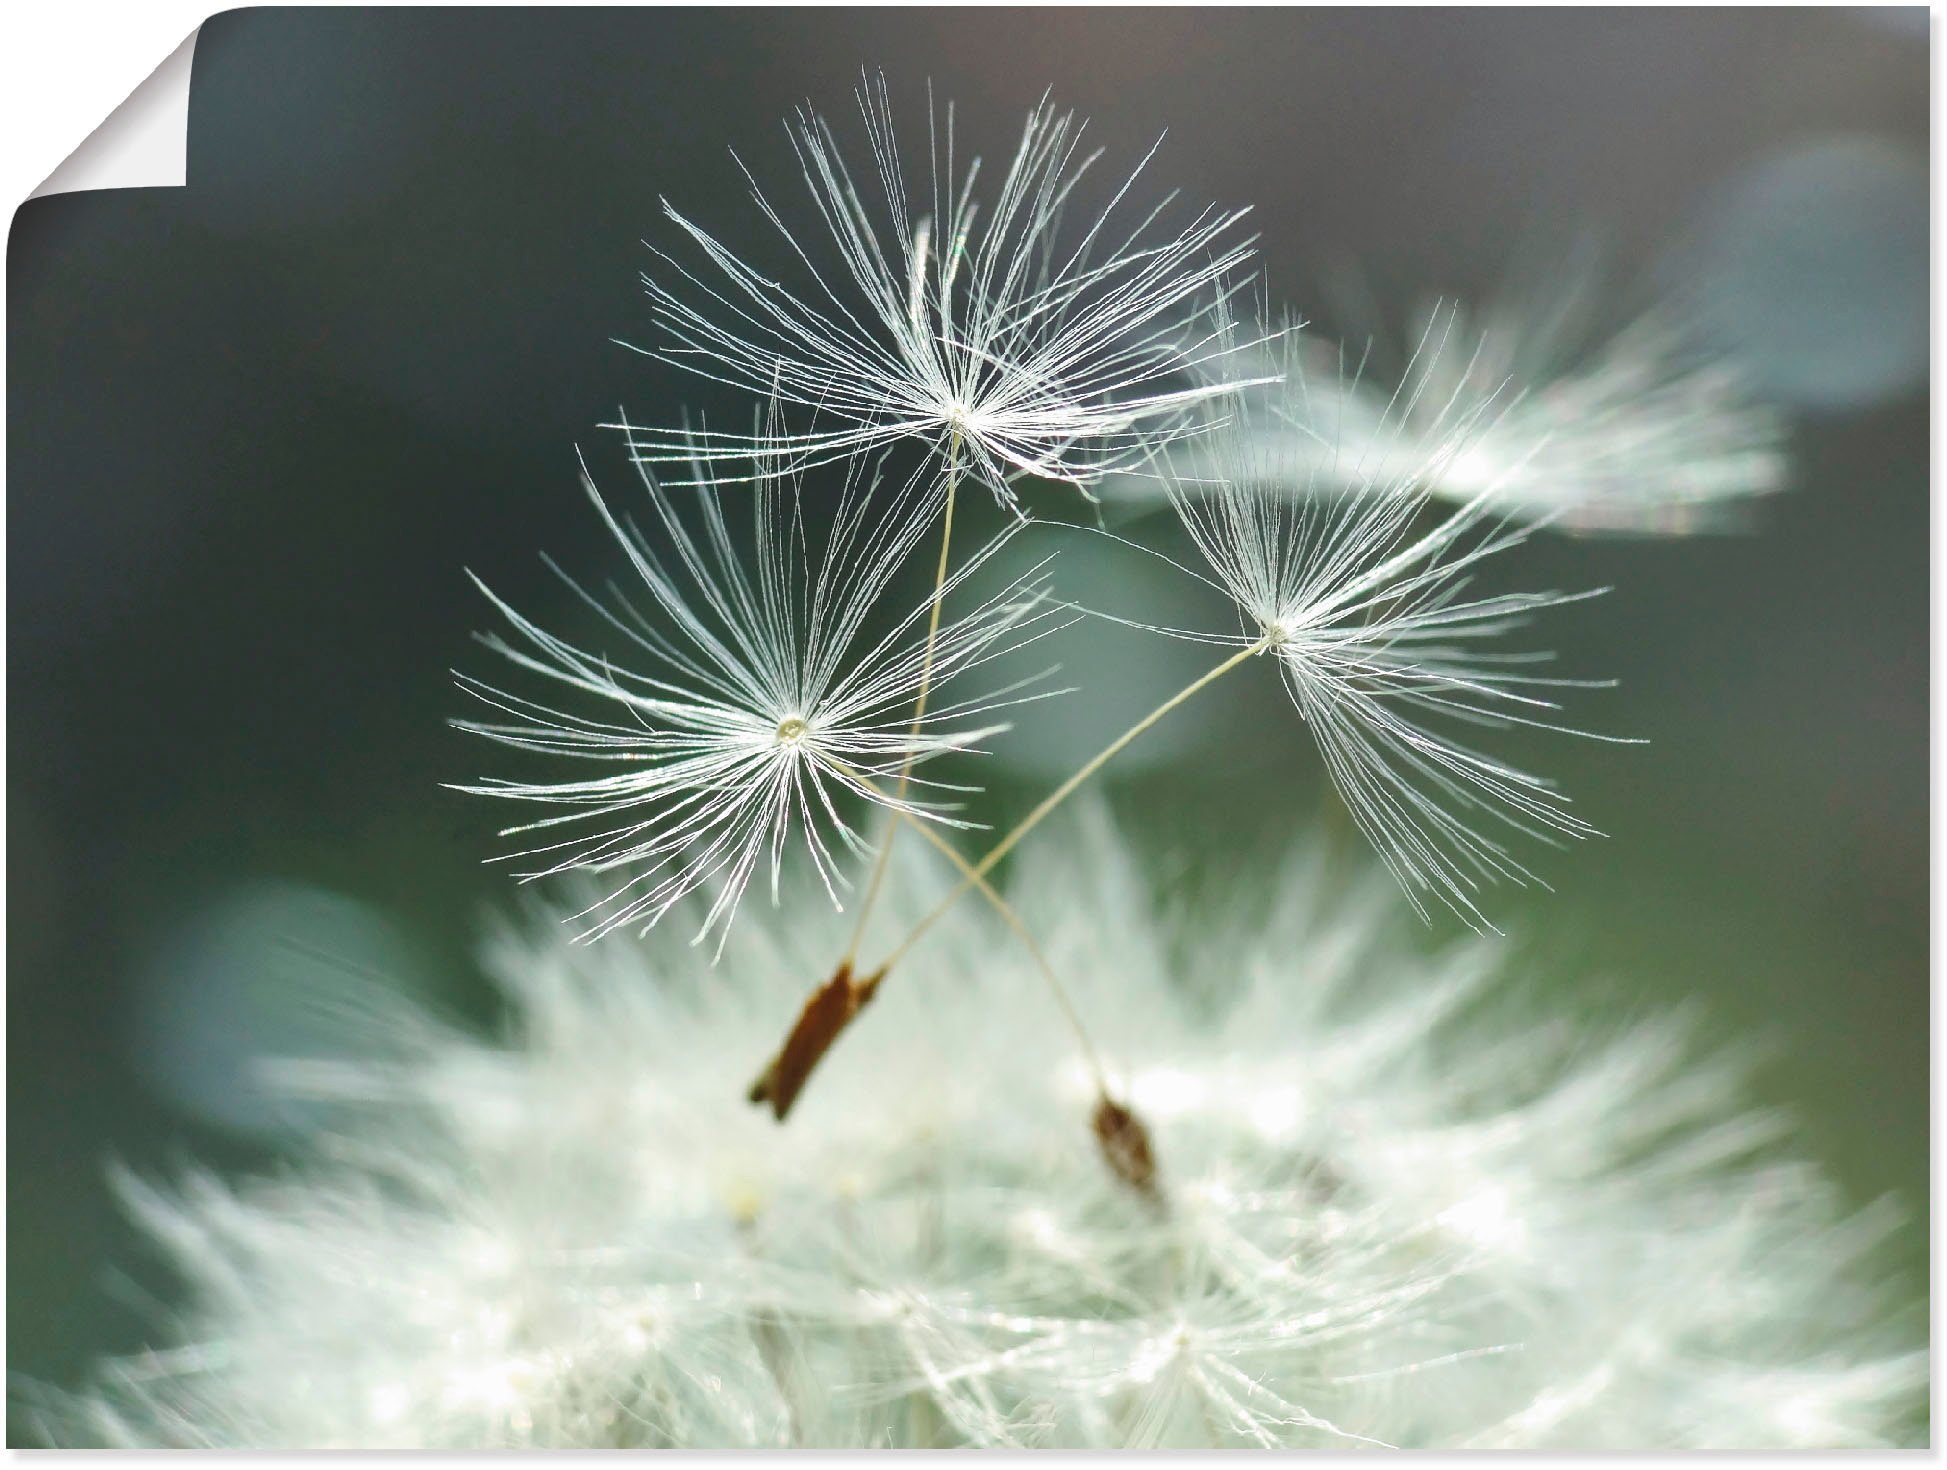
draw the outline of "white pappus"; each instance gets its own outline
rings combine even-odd
[[[665,213],[707,257],[707,276],[662,255],[672,285],[644,276],[666,343],[644,351],[675,366],[776,399],[812,420],[783,435],[691,435],[620,425],[645,463],[697,462],[703,476],[811,467],[862,449],[917,438],[946,458],[958,453],[993,494],[1012,506],[1011,479],[1028,474],[1087,490],[1109,472],[1141,465],[1157,445],[1198,427],[1185,412],[1221,391],[1228,346],[1217,341],[1213,313],[1232,292],[1250,245],[1234,237],[1243,211],[1202,210],[1176,228],[1159,224],[1172,200],[1140,205],[1132,198],[1148,156],[1081,230],[1064,236],[1061,221],[1098,155],[1080,152],[1081,124],[1044,101],[1032,111],[988,212],[975,196],[979,159],[958,173],[953,109],[929,117],[931,204],[915,218],[882,77],[857,94],[873,161],[869,186],[860,185],[825,118],[804,109],[790,133],[826,241],[806,243],[752,181],[754,200],[809,284],[798,290],[758,269],[666,203]]]
[[[1522,725],[1611,740],[1558,723],[1553,692],[1602,684],[1531,673],[1550,654],[1489,647],[1538,613],[1600,592],[1479,593],[1472,584],[1484,561],[1525,542],[1535,526],[1499,514],[1499,480],[1489,480],[1457,507],[1434,496],[1448,466],[1494,429],[1496,404],[1459,386],[1437,403],[1405,399],[1396,415],[1422,425],[1410,435],[1397,427],[1377,456],[1362,438],[1341,445],[1336,422],[1319,424],[1297,373],[1273,402],[1241,393],[1225,401],[1226,422],[1200,445],[1194,470],[1165,456],[1158,459],[1165,489],[1209,574],[1183,567],[1234,605],[1241,626],[1234,634],[1160,627],[1159,632],[1238,649],[1219,673],[1252,656],[1271,658],[1350,812],[1422,915],[1436,902],[1476,928],[1490,927],[1475,898],[1487,882],[1539,882],[1506,843],[1515,834],[1552,842],[1595,835],[1551,781],[1478,751],[1465,732]],[[1358,485],[1353,493],[1292,490],[1325,474]],[[1265,416],[1276,415],[1278,433],[1265,432]],[[1291,331],[1287,352],[1302,351]]]
[[[857,798],[916,818],[956,825],[957,787],[919,773],[895,790],[902,772],[947,752],[974,750],[1003,727],[991,717],[1032,694],[1019,682],[959,697],[966,676],[1056,627],[1057,608],[1040,597],[1037,566],[925,636],[930,596],[880,626],[872,620],[938,502],[938,482],[923,475],[889,486],[870,457],[854,456],[842,468],[829,501],[807,508],[796,476],[772,476],[722,495],[710,487],[684,488],[680,504],[640,467],[655,538],[612,514],[583,468],[583,485],[648,601],[640,607],[611,581],[606,601],[561,575],[596,618],[604,641],[600,650],[558,638],[487,591],[512,631],[481,640],[517,668],[575,696],[570,709],[459,674],[460,686],[510,719],[454,723],[508,747],[613,766],[616,773],[575,780],[490,780],[456,786],[463,792],[569,809],[503,831],[537,840],[513,855],[528,880],[573,870],[630,875],[578,917],[592,938],[624,925],[651,926],[695,888],[712,890],[697,938],[726,933],[751,874],[768,858],[774,892],[784,849],[795,831],[834,901],[850,880],[838,858],[864,849],[843,804]],[[1000,539],[959,566],[941,593],[947,597],[984,564]],[[913,715],[922,682],[953,695]]]
[[[1788,484],[1787,421],[1762,399],[1736,356],[1700,340],[1683,315],[1696,307],[1682,292],[1652,301],[1613,327],[1598,317],[1598,272],[1588,262],[1572,259],[1522,269],[1512,284],[1473,306],[1451,301],[1429,304],[1403,338],[1375,306],[1353,304],[1344,313],[1371,330],[1338,343],[1314,331],[1296,340],[1288,353],[1255,348],[1228,361],[1230,374],[1281,374],[1292,387],[1263,393],[1255,428],[1271,452],[1289,457],[1295,470],[1286,486],[1294,494],[1354,494],[1406,471],[1448,406],[1459,396],[1499,401],[1463,449],[1442,459],[1428,481],[1429,494],[1463,504],[1493,485],[1496,514],[1574,534],[1665,536],[1737,528],[1756,502]],[[1310,423],[1333,425],[1328,441],[1289,424],[1277,406],[1301,394]],[[1180,444],[1185,473],[1198,473],[1199,440]],[[1154,493],[1154,482],[1131,477],[1128,490],[1138,497]]]
[[[191,1286],[172,1344],[109,1363],[84,1394],[40,1400],[40,1421],[60,1443],[311,1448],[529,1448],[889,1445],[1721,1448],[1839,1447],[1902,1442],[1921,1432],[1927,1360],[1866,1268],[1890,1215],[1847,1213],[1832,1185],[1780,1147],[1780,1119],[1743,1110],[1731,1068],[1698,1059],[1685,1025],[1662,1020],[1596,1028],[1537,1017],[1501,941],[1473,939],[1428,956],[1400,943],[1383,890],[1331,880],[1313,851],[1274,871],[1276,903],[1200,904],[1193,925],[1169,919],[1100,819],[1033,854],[1013,894],[1101,1027],[1097,1039],[1158,1145],[1160,1203],[1117,1182],[1086,1136],[1092,1082],[1028,965],[989,912],[969,906],[891,985],[849,1038],[873,1063],[834,1068],[784,1130],[742,1105],[729,1081],[772,1040],[764,1018],[799,991],[803,948],[836,922],[817,899],[740,927],[714,972],[679,944],[572,946],[542,908],[503,929],[488,957],[513,1006],[512,1032],[493,1044],[405,1018],[386,1027],[390,1058],[289,1069],[287,1083],[344,1107],[305,1163],[236,1188],[199,1174],[177,1189],[127,1182],[129,1199]]]

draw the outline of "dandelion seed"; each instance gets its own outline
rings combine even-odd
[[[1141,718],[1070,775],[968,867],[967,876],[896,944],[879,967],[890,970],[1008,853],[1126,747],[1215,682],[1259,656],[1274,660],[1343,800],[1423,918],[1432,898],[1478,929],[1492,929],[1472,897],[1490,880],[1540,882],[1504,845],[1511,831],[1551,842],[1596,835],[1549,781],[1477,753],[1449,728],[1524,725],[1628,744],[1556,723],[1546,690],[1603,685],[1522,673],[1547,654],[1496,652],[1479,647],[1542,610],[1594,596],[1597,592],[1465,595],[1479,563],[1526,540],[1532,526],[1505,523],[1493,514],[1494,485],[1425,530],[1414,528],[1439,465],[1464,447],[1492,404],[1456,400],[1432,418],[1445,433],[1415,472],[1348,496],[1290,495],[1291,477],[1304,471],[1283,452],[1286,441],[1257,433],[1252,404],[1241,393],[1212,447],[1211,472],[1191,480],[1164,460],[1160,470],[1169,496],[1212,577],[1172,562],[1229,600],[1241,615],[1243,632],[1224,634],[1172,628],[1106,615],[1155,632],[1231,648],[1229,655]],[[1292,400],[1287,423],[1300,424],[1304,403]]]
[[[943,625],[929,652],[916,631],[931,609],[929,597],[880,634],[869,620],[925,527],[935,489],[923,476],[890,486],[864,458],[850,459],[830,511],[805,507],[797,479],[769,477],[733,498],[749,504],[750,551],[715,490],[686,493],[694,513],[686,517],[646,469],[640,471],[657,537],[614,517],[583,468],[583,486],[625,555],[648,605],[639,607],[611,583],[606,599],[563,577],[581,602],[596,613],[618,657],[558,638],[483,589],[512,631],[482,640],[519,669],[583,696],[594,712],[581,713],[461,675],[460,686],[512,719],[456,722],[461,728],[524,751],[620,765],[617,774],[567,781],[491,780],[455,788],[474,794],[570,808],[502,833],[542,839],[512,855],[528,880],[575,870],[632,875],[580,917],[594,938],[622,925],[651,926],[695,888],[714,890],[697,939],[726,932],[751,875],[768,860],[774,895],[785,848],[796,835],[835,904],[848,881],[841,859],[865,848],[843,804],[854,797],[918,819],[964,826],[954,799],[968,788],[914,776],[915,794],[888,792],[887,780],[947,752],[976,750],[1001,728],[990,716],[1026,697],[1021,684],[937,705],[915,724],[911,707],[923,679],[945,687],[1049,630],[1054,609],[1040,600],[1037,568]],[[983,566],[998,540],[957,570],[948,593]]]
[[[1254,651],[1273,660],[1348,809],[1423,917],[1435,901],[1476,927],[1490,927],[1475,900],[1485,883],[1540,881],[1505,845],[1513,833],[1551,842],[1597,835],[1551,782],[1476,750],[1459,731],[1526,726],[1610,740],[1559,724],[1554,691],[1603,685],[1526,673],[1548,654],[1497,651],[1489,645],[1541,612],[1600,592],[1473,594],[1472,582],[1483,562],[1526,541],[1533,526],[1499,514],[1501,480],[1490,476],[1465,503],[1427,519],[1436,483],[1494,429],[1495,405],[1456,386],[1446,400],[1428,401],[1422,386],[1401,402],[1398,418],[1423,425],[1419,457],[1389,452],[1369,471],[1360,445],[1359,491],[1349,495],[1289,494],[1293,478],[1319,474],[1315,449],[1293,456],[1286,440],[1261,433],[1257,407],[1234,400],[1230,425],[1213,441],[1210,473],[1192,479],[1166,467],[1166,489],[1211,577],[1201,578],[1236,605],[1243,630],[1227,636],[1165,628],[1172,634]],[[1281,421],[1316,444],[1332,431],[1311,425],[1309,404],[1295,392],[1281,405]]]
[[[1081,152],[1082,125],[1044,101],[1031,114],[989,211],[975,198],[979,159],[958,173],[953,108],[930,118],[931,208],[916,217],[902,168],[884,79],[857,94],[873,162],[870,187],[853,174],[826,119],[802,110],[790,135],[827,243],[821,248],[801,237],[751,181],[757,205],[812,284],[801,293],[771,278],[666,203],[663,211],[702,251],[714,273],[707,278],[663,255],[671,285],[644,277],[667,341],[647,354],[703,376],[775,398],[832,426],[765,436],[673,434],[623,425],[636,457],[647,463],[695,463],[704,477],[801,469],[906,438],[963,447],[971,471],[1008,505],[1015,476],[1040,476],[1087,490],[1109,472],[1142,465],[1157,445],[1197,429],[1184,415],[1223,389],[1223,356],[1212,314],[1237,287],[1232,277],[1251,252],[1233,236],[1244,211],[1202,210],[1178,228],[1160,224],[1171,199],[1149,208],[1132,202],[1153,148],[1082,231],[1065,237],[1059,225],[1099,154]]]
[[[1671,535],[1735,528],[1755,502],[1787,484],[1786,425],[1777,410],[1760,401],[1736,358],[1698,345],[1672,305],[1656,303],[1608,333],[1595,323],[1595,271],[1574,264],[1531,270],[1475,311],[1456,303],[1430,305],[1389,370],[1384,345],[1354,340],[1342,348],[1317,335],[1297,339],[1287,354],[1272,348],[1232,360],[1231,373],[1280,372],[1292,386],[1259,394],[1255,424],[1267,455],[1289,459],[1287,489],[1294,494],[1356,494],[1423,471],[1429,495],[1464,506],[1492,485],[1496,515],[1578,534]],[[1495,399],[1463,447],[1428,465],[1423,450],[1453,403]],[[1209,468],[1199,439],[1178,445],[1179,472],[1194,477]],[[1304,403],[1306,423],[1293,424],[1286,406],[1296,398]],[[1154,494],[1155,481],[1131,478],[1132,493]]]

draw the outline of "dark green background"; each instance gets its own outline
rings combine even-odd
[[[559,605],[535,551],[596,574],[609,566],[571,478],[577,440],[616,478],[615,445],[589,427],[617,406],[664,420],[695,388],[608,341],[649,335],[640,236],[663,240],[657,195],[747,241],[730,145],[794,199],[778,118],[805,97],[843,116],[861,63],[883,66],[912,125],[929,76],[991,158],[1047,85],[1123,160],[1170,128],[1156,174],[1199,199],[1254,203],[1272,284],[1303,310],[1311,271],[1342,261],[1418,292],[1484,290],[1535,233],[1593,232],[1640,278],[1748,167],[1834,132],[1869,132],[1926,155],[1929,73],[1924,23],[1819,12],[407,12],[255,10],[211,19],[196,49],[187,188],[46,197],[17,213],[9,249],[9,1362],[15,1371],[72,1383],[89,1357],[154,1335],[138,1291],[165,1282],[103,1185],[109,1157],[165,1169],[192,1156],[239,1168],[270,1158],[276,1142],[205,1126],[145,1082],[134,992],[165,936],[239,882],[272,877],[351,896],[391,919],[425,955],[419,983],[453,1012],[487,1015],[469,935],[505,880],[479,866],[495,816],[437,788],[490,764],[442,722],[461,708],[445,674],[485,616],[460,575],[471,565],[522,607]],[[1609,839],[1546,865],[1556,893],[1506,893],[1495,911],[1557,961],[1563,1012],[1703,1000],[1710,1035],[1768,1045],[1759,1094],[1797,1109],[1805,1142],[1860,1200],[1897,1190],[1916,1216],[1900,1250],[1922,1295],[1927,1174],[1927,426],[1925,385],[1793,421],[1794,484],[1744,537],[1641,543],[1552,540],[1526,555],[1522,584],[1618,588],[1559,620],[1554,640],[1576,669],[1621,676],[1586,717],[1653,744],[1537,753]],[[1218,743],[1115,784],[1123,808],[1206,850],[1304,828],[1320,801],[1300,729],[1276,717],[1213,724]],[[1072,669],[1110,721],[1141,708],[1110,667]],[[1924,283],[1858,281],[1925,313]]]

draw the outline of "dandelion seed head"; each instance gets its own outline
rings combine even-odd
[[[785,1129],[741,1104],[738,1085],[800,997],[804,952],[843,933],[814,887],[737,930],[715,970],[661,930],[642,945],[574,946],[544,906],[507,925],[488,953],[512,1005],[512,1028],[491,1043],[407,1017],[393,1054],[333,1075],[331,1128],[281,1176],[233,1187],[196,1173],[170,1190],[124,1178],[129,1203],[187,1276],[188,1297],[166,1346],[106,1365],[85,1395],[39,1398],[40,1419],[62,1443],[272,1447],[544,1448],[831,1445],[1823,1448],[1905,1442],[1922,1432],[1926,1352],[1891,1320],[1873,1258],[1893,1221],[1884,1209],[1850,1213],[1827,1180],[1784,1150],[1775,1118],[1744,1111],[1733,1069],[1699,1058],[1684,1023],[1536,1020],[1506,944],[1473,938],[1432,953],[1402,943],[1386,892],[1331,882],[1316,850],[1271,873],[1267,892],[1179,928],[1099,811],[1027,858],[1012,894],[1100,1028],[1096,1043],[1155,1137],[1161,1204],[1118,1181],[1094,1149],[1070,1037],[998,920],[969,907],[889,982]],[[896,905],[949,878],[914,848],[902,860]]]

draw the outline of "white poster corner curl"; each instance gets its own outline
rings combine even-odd
[[[193,31],[34,191],[31,197],[74,191],[141,187],[182,187],[186,185],[189,92],[197,31]]]

